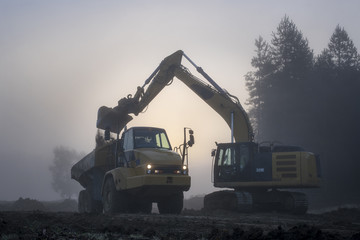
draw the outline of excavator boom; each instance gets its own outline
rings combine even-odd
[[[231,129],[233,129],[233,135],[236,142],[247,142],[252,141],[253,137],[252,126],[251,128],[250,122],[246,113],[239,102],[232,98],[226,93],[220,93],[218,90],[207,84],[191,74],[187,69],[181,66],[175,70],[175,76],[190,88],[194,92],[214,110],[223,118]]]
[[[233,97],[219,86],[199,67],[195,65],[193,61],[180,50],[165,58],[151,76],[147,79],[142,87],[138,87],[137,91],[134,96],[120,99],[117,106],[113,108],[109,108],[104,106],[98,110],[98,114],[97,127],[104,130],[109,130],[115,133],[119,133],[126,124],[133,119],[129,114],[133,114],[137,115],[147,107],[148,105],[158,94],[166,86],[170,83],[174,76],[178,78],[218,113],[226,122],[233,131],[233,136],[236,142],[247,142],[253,140],[253,134],[250,122],[246,113],[237,99]],[[211,85],[207,84],[193,75],[180,63],[183,55],[197,70],[200,73],[209,81]]]
[[[133,98],[130,94],[127,98],[123,98],[118,101],[118,106],[111,108],[104,106],[100,107],[98,111],[97,128],[105,130],[110,130],[111,132],[118,133],[123,129],[126,124],[132,120],[132,117],[128,114],[133,114],[137,115],[145,109],[146,107],[158,94],[173,78],[175,69],[181,64],[182,51],[177,51],[163,60],[157,68],[145,82],[145,83],[142,87],[138,87]],[[150,84],[145,91],[145,86],[149,84]]]

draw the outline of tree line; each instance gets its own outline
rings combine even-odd
[[[251,59],[251,64],[254,70],[247,73],[245,77],[249,97],[247,103],[249,107],[249,115],[255,130],[255,137],[258,142],[273,140],[288,144],[299,145],[309,150],[320,154],[323,177],[322,197],[333,203],[360,202],[360,158],[357,151],[360,144],[360,93],[360,57],[353,42],[344,28],[338,24],[329,40],[328,44],[320,54],[316,55],[310,47],[309,42],[289,17],[285,16],[271,36],[272,38],[270,44],[260,36],[255,41],[255,56]]]

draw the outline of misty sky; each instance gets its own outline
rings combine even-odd
[[[86,153],[91,151],[95,145],[97,109],[103,105],[114,107],[120,98],[133,94],[164,58],[177,50],[181,49],[210,75],[221,86],[238,97],[244,105],[247,98],[243,75],[252,70],[250,63],[255,51],[254,41],[260,35],[269,41],[282,18],[286,15],[294,22],[308,40],[311,47],[317,55],[326,47],[337,24],[345,28],[356,47],[360,50],[360,37],[359,18],[360,1],[354,0],[312,0],[292,1],[288,0],[238,1],[186,1],[147,1],[143,0],[133,1],[15,1],[0,0],[0,200],[15,200],[21,197],[49,200],[58,199],[59,195],[52,190],[50,174],[48,168],[52,161],[54,148],[61,145]],[[140,114],[128,126],[151,126],[162,127],[167,130],[173,146],[179,145],[182,141],[183,127],[191,127],[195,133],[196,144],[190,150],[190,173],[192,177],[192,188],[185,196],[207,193],[213,190],[211,180],[211,149],[215,147],[214,141],[230,142],[230,131],[223,120],[179,81],[175,80],[173,84],[165,89],[150,105],[146,113]],[[195,69],[185,64],[194,74]]]

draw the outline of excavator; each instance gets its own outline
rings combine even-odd
[[[308,207],[307,197],[304,193],[288,190],[292,189],[313,188],[320,187],[320,164],[318,156],[297,146],[277,145],[264,145],[254,142],[253,130],[247,114],[236,96],[232,95],[220,86],[200,67],[195,64],[183,51],[179,50],[164,59],[141,87],[139,86],[134,96],[130,95],[118,101],[118,105],[112,108],[104,106],[98,109],[97,128],[104,130],[106,136],[110,132],[119,134],[133,118],[130,114],[139,115],[161,91],[172,82],[174,77],[180,80],[221,116],[228,125],[231,131],[231,143],[216,143],[216,149],[212,151],[213,160],[212,179],[215,187],[226,189],[207,194],[204,198],[204,210],[209,211],[219,210],[242,211],[250,211],[258,209],[269,209],[301,214],[306,212]],[[206,82],[195,76],[185,67],[181,63],[184,56],[207,81]],[[194,143],[193,139],[189,141],[190,145]],[[187,146],[185,139],[183,144]]]

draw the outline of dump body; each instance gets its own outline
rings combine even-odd
[[[71,168],[71,178],[78,181],[85,189],[89,183],[94,177],[94,173],[100,173],[104,174],[115,167],[114,155],[115,151],[115,147],[116,145],[114,141],[112,141],[94,150],[88,154],[78,162]]]

